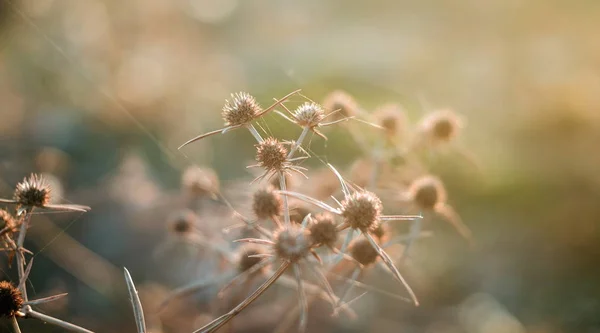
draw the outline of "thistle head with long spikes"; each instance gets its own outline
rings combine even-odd
[[[290,226],[290,227],[280,230],[274,237],[275,244],[273,245],[275,253],[280,259],[295,262],[308,254],[311,248],[312,241],[311,240],[310,231],[302,229],[296,226]]]
[[[281,171],[286,168],[286,165],[289,164],[287,157],[288,151],[281,142],[274,138],[270,137],[261,142],[256,145],[257,148],[256,159],[259,165],[260,166],[269,171]]]
[[[326,246],[331,247],[335,246],[338,239],[339,233],[333,217],[331,214],[324,213],[316,215],[309,227],[311,233],[311,237],[314,243],[318,245]]]
[[[246,124],[255,119],[259,115],[262,110],[255,98],[249,94],[244,92],[239,92],[231,95],[231,101],[227,99],[222,111],[222,115],[226,126],[233,126]]]
[[[357,191],[348,196],[347,198],[342,201],[342,210],[341,214],[344,219],[345,224],[354,229],[357,229],[366,232],[372,231],[377,228],[380,222],[380,218],[383,207],[380,199],[373,193],[366,191]]]
[[[280,195],[271,188],[267,188],[265,189],[260,189],[255,192],[253,196],[253,200],[252,207],[253,211],[257,218],[262,219],[267,219],[281,215],[283,211],[283,203]]]
[[[37,174],[31,174],[27,179],[27,177],[21,182],[17,184],[14,194],[14,199],[18,205],[26,207],[44,207],[50,203],[50,195],[51,189],[50,187],[42,176]]]
[[[324,110],[322,106],[316,103],[312,102],[305,102],[296,109],[293,113],[293,115],[296,121],[300,126],[313,128],[317,126],[322,122],[326,115]]]
[[[0,317],[13,317],[20,309],[23,306],[24,300],[21,293],[19,289],[17,288],[11,283],[7,281],[0,281]]]

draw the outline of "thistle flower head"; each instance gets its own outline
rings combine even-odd
[[[16,222],[13,216],[7,211],[3,209],[0,209],[0,229],[11,228],[15,226]]]
[[[270,137],[256,145],[257,149],[256,159],[259,165],[265,169],[271,171],[279,171],[283,170],[288,163],[287,159],[287,155],[288,151],[281,142],[274,138]]]
[[[380,217],[382,210],[382,204],[379,198],[373,193],[366,191],[357,191],[348,196],[342,203],[342,216],[346,224],[352,228],[367,232],[373,230],[378,226]]]
[[[441,142],[446,142],[452,140],[458,133],[463,124],[462,120],[453,112],[449,110],[442,110],[431,113],[421,120],[420,128],[424,132],[433,140]]]
[[[193,230],[197,220],[197,215],[191,210],[186,209],[172,215],[169,220],[169,230],[173,232],[174,234],[179,235],[185,235],[191,233]]]
[[[14,195],[14,199],[19,205],[27,207],[44,207],[50,203],[50,195],[51,189],[50,187],[42,176],[37,174],[31,174],[27,179],[27,177],[21,182],[17,184]]]
[[[376,110],[374,114],[378,125],[382,127],[386,132],[389,136],[395,136],[402,135],[405,129],[407,121],[405,114],[399,106],[394,104],[388,104],[382,106]]]
[[[232,101],[227,100],[222,110],[222,115],[226,126],[233,126],[246,124],[255,119],[262,110],[260,106],[257,102],[254,97],[247,93],[241,92],[231,95]]]
[[[372,245],[368,240],[364,238],[359,238],[361,239],[357,239],[351,243],[349,251],[350,251],[350,254],[356,261],[365,266],[375,263],[379,255]]]
[[[412,183],[409,189],[409,193],[414,203],[420,208],[424,210],[433,210],[437,204],[446,200],[446,192],[442,183],[438,178],[431,176],[423,176]]]
[[[310,232],[295,226],[291,226],[278,232],[274,238],[274,250],[278,257],[283,260],[287,260],[293,262],[298,260],[308,254],[311,244]]]
[[[300,126],[312,128],[318,126],[322,122],[325,117],[325,112],[322,106],[316,103],[312,102],[305,102],[296,109],[293,114],[295,119]]]
[[[323,213],[316,216],[313,221],[309,226],[309,228],[313,242],[318,245],[321,245],[331,247],[335,246],[338,239],[339,234],[334,219],[332,215],[325,213]]]
[[[341,119],[346,117],[355,116],[358,112],[358,105],[352,96],[345,92],[341,90],[336,90],[327,95],[323,103],[324,108],[332,112],[339,110],[332,116],[332,120],[336,120]]]
[[[191,166],[186,169],[183,174],[181,180],[182,188],[187,192],[195,196],[200,197],[209,195],[219,192],[219,180],[216,174],[212,169],[195,166]]]
[[[22,296],[20,291],[8,281],[0,281],[0,317],[11,317],[15,315],[18,310],[23,306],[24,300]]]
[[[283,203],[281,198],[279,194],[275,192],[271,187],[266,189],[260,189],[255,192],[253,196],[253,202],[252,207],[253,211],[257,218],[262,219],[266,219],[281,215],[283,210]]]
[[[256,246],[252,244],[247,244],[239,249],[238,270],[240,273],[248,270],[256,265],[262,261],[262,258],[258,257],[250,257],[253,255],[263,254],[266,252],[260,247]]]

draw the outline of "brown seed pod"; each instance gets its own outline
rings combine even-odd
[[[198,218],[196,214],[193,211],[186,209],[180,211],[173,214],[169,219],[169,230],[177,235],[185,235],[193,232],[195,226]]]
[[[238,272],[244,272],[255,266],[257,264],[261,262],[264,258],[256,257],[249,257],[252,255],[264,254],[266,252],[260,247],[256,246],[253,244],[246,244],[239,249],[238,268]]]
[[[280,259],[287,260],[293,262],[300,259],[309,253],[311,243],[310,232],[307,230],[303,230],[300,228],[292,225],[291,227],[279,231],[274,237],[274,251]]]
[[[257,218],[262,219],[268,219],[274,217],[280,216],[283,211],[283,203],[280,195],[276,193],[271,187],[264,189],[260,189],[255,192],[253,196],[253,202],[252,207],[253,211]]]
[[[184,190],[194,196],[201,197],[211,195],[219,191],[219,180],[217,174],[212,169],[195,166],[191,166],[186,169],[183,174],[181,179],[182,187]]]
[[[301,105],[293,112],[293,116],[296,121],[298,125],[312,128],[318,126],[322,122],[325,117],[325,112],[322,106],[316,103],[312,102],[306,102]]]
[[[378,226],[380,217],[382,210],[382,204],[379,198],[373,193],[366,191],[359,192],[354,192],[343,201],[342,202],[342,216],[346,224],[352,228],[366,232],[374,230]]]
[[[50,195],[51,189],[50,187],[42,176],[37,174],[31,174],[28,178],[24,178],[22,182],[18,183],[14,195],[14,199],[19,205],[29,207],[44,207],[50,203]]]
[[[441,110],[429,114],[423,118],[418,126],[423,133],[431,140],[435,142],[447,142],[453,139],[458,133],[463,126],[462,120],[453,112],[449,110]]]
[[[222,115],[226,126],[233,126],[246,124],[256,118],[257,116],[262,110],[260,106],[257,102],[254,97],[247,93],[242,92],[231,95],[232,99],[231,101],[227,100],[222,110]]]
[[[339,110],[333,115],[331,120],[337,120],[348,117],[355,116],[358,112],[358,105],[352,96],[345,92],[341,90],[336,90],[327,95],[323,103],[323,107],[330,112],[336,112],[334,111]]]
[[[13,317],[19,309],[23,306],[24,301],[21,293],[13,284],[7,281],[0,281],[0,317]]]
[[[317,215],[309,226],[311,237],[314,243],[319,246],[324,246],[331,247],[335,246],[339,235],[335,221],[332,215],[325,213]]]
[[[365,266],[375,263],[379,255],[372,245],[367,239],[363,238],[359,238],[352,242],[349,249],[351,256],[359,263]]]
[[[409,188],[408,192],[413,201],[420,209],[427,210],[433,210],[438,203],[442,203],[446,201],[446,197],[447,195],[444,187],[441,181],[437,177],[431,176],[423,176],[423,177],[416,179]]]
[[[274,138],[270,137],[260,143],[256,145],[257,149],[256,159],[259,165],[265,169],[271,171],[279,171],[283,170],[288,163],[287,158],[288,151],[281,142]]]
[[[395,104],[387,104],[378,108],[374,113],[375,118],[378,125],[382,127],[389,136],[401,136],[405,133],[407,121],[406,116],[401,107]]]

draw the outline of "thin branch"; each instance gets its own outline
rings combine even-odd
[[[128,270],[124,267],[124,274],[130,296],[131,301],[137,328],[138,333],[147,333],[142,305],[137,291],[135,287],[134,283]]]

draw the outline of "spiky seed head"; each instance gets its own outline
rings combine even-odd
[[[19,205],[29,207],[43,207],[50,203],[50,195],[51,189],[50,187],[42,176],[37,174],[31,174],[28,178],[26,177],[22,182],[18,183],[14,194],[14,198],[18,203]]]
[[[11,283],[7,281],[0,281],[0,317],[10,317],[14,316],[19,309],[23,306],[24,300],[20,291]]]
[[[379,126],[383,127],[387,134],[391,136],[397,136],[402,135],[405,131],[407,121],[406,116],[401,107],[395,104],[387,104],[378,108],[374,113],[376,119]]]
[[[227,99],[222,111],[222,115],[226,126],[233,126],[246,124],[255,119],[262,110],[254,97],[247,93],[242,92],[231,95],[231,101]]]
[[[312,102],[306,102],[299,106],[294,112],[294,117],[299,125],[304,127],[308,127],[312,128],[318,126],[322,122],[325,117],[325,112],[322,106],[316,103]]]
[[[453,112],[449,110],[440,110],[430,114],[421,120],[420,129],[427,134],[430,139],[440,142],[446,142],[452,140],[458,133],[463,124],[461,118]]]
[[[310,232],[294,225],[282,230],[277,233],[274,238],[274,251],[280,259],[287,260],[293,262],[298,260],[307,255],[310,249],[311,243]]]
[[[252,207],[253,211],[257,218],[262,219],[266,219],[278,216],[282,214],[283,208],[283,203],[281,198],[279,194],[274,191],[273,188],[270,187],[265,189],[260,189],[255,192],[253,196],[253,200]]]
[[[439,178],[432,176],[424,176],[419,178],[412,183],[409,189],[409,193],[414,203],[421,209],[426,210],[433,210],[437,204],[446,201],[446,192],[444,187]]]
[[[350,225],[351,228],[360,230],[364,232],[368,232],[374,230],[380,222],[379,220],[382,210],[382,204],[380,199],[373,193],[366,191],[357,191],[348,196],[342,203],[342,216],[346,224]]]
[[[11,228],[15,226],[16,222],[13,216],[7,211],[3,209],[0,209],[0,229]]]
[[[324,213],[317,215],[309,226],[309,231],[310,229],[312,239],[315,244],[320,245],[331,247],[335,246],[338,239],[339,234],[333,217],[331,214]]]
[[[332,116],[332,120],[336,120],[341,119],[346,117],[355,116],[358,112],[358,105],[352,96],[345,92],[341,90],[336,90],[327,95],[323,103],[323,107],[330,112],[338,111]]]
[[[356,261],[365,266],[375,263],[378,257],[378,253],[373,247],[371,243],[365,238],[359,238],[352,242],[350,246],[350,254]]]
[[[184,209],[171,215],[169,219],[169,230],[178,235],[184,235],[188,234],[192,232],[196,224],[198,216],[192,211],[188,209]]]
[[[194,196],[201,197],[213,194],[219,192],[219,180],[217,174],[211,168],[203,168],[196,166],[191,166],[186,169],[183,174],[181,179],[182,187],[184,190]]]
[[[301,224],[307,215],[312,213],[312,211],[304,204],[298,201],[292,201],[289,206],[290,206],[289,212],[290,214],[290,220],[295,223]]]
[[[270,137],[256,145],[257,149],[256,159],[260,166],[268,170],[280,171],[283,170],[287,162],[287,154],[288,152],[284,145],[275,138]]]
[[[238,272],[244,272],[250,269],[263,260],[263,258],[257,257],[248,257],[252,255],[262,254],[266,252],[260,247],[256,246],[253,244],[246,244],[239,249],[238,268]]]

